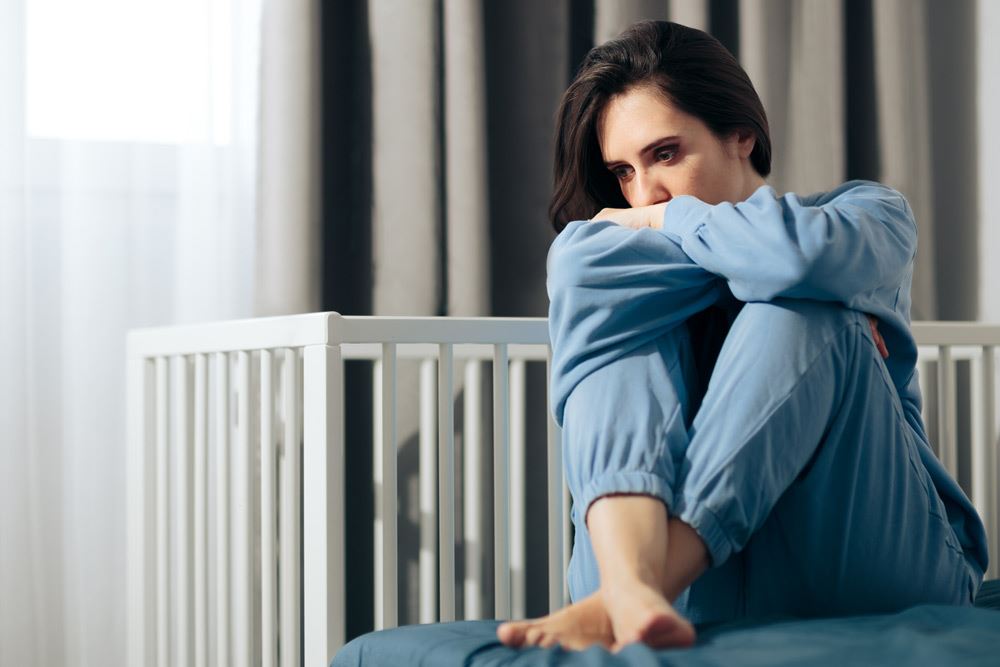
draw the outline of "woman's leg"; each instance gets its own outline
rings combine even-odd
[[[690,431],[691,441],[678,474],[675,511],[705,539],[713,566],[724,566],[737,553],[742,589],[736,595],[742,608],[733,610],[733,594],[694,583],[678,603],[679,610],[702,620],[721,620],[739,614],[797,613],[814,615],[884,611],[922,602],[968,603],[975,579],[944,516],[942,504],[917,456],[917,444],[904,418],[894,387],[876,349],[863,314],[829,304],[798,300],[747,304],[733,326],[718,359],[709,388]]]
[[[641,640],[653,645],[687,645],[695,639],[692,626],[675,612],[664,594],[667,560],[688,562],[686,581],[673,587],[675,595],[703,571],[707,560],[700,539],[687,527],[667,524],[667,509],[672,506],[675,462],[681,459],[687,443],[688,389],[693,379],[690,343],[686,328],[680,326],[591,373],[580,382],[566,403],[563,444],[568,486],[574,499],[575,545],[568,575],[571,595],[576,604],[541,620],[501,625],[500,638],[509,645],[559,643],[579,649],[590,643],[614,644]],[[681,572],[681,568],[673,567],[670,574]]]

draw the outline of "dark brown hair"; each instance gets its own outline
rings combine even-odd
[[[642,21],[631,26],[617,38],[591,49],[562,99],[557,116],[553,193],[548,214],[558,233],[572,220],[588,219],[605,207],[628,208],[616,178],[605,168],[597,136],[597,125],[600,114],[610,99],[636,86],[654,84],[670,103],[682,111],[698,118],[718,137],[726,137],[737,131],[748,131],[755,135],[755,144],[750,157],[751,163],[760,176],[768,176],[771,166],[771,147],[768,124],[762,104],[748,76],[731,53],[715,38],[699,30],[666,21]]]

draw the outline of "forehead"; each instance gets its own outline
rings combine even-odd
[[[621,158],[637,152],[658,138],[672,136],[690,137],[707,129],[702,122],[672,105],[659,90],[648,86],[643,86],[630,89],[610,99],[598,117],[597,130],[598,141],[606,161]]]

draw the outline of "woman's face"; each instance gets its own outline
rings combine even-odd
[[[698,118],[685,113],[671,105],[660,91],[651,86],[640,86],[629,90],[609,100],[598,120],[598,138],[606,167],[614,174],[629,205],[637,207],[661,203],[679,195],[692,195],[710,204],[743,201],[765,182],[753,168],[749,158],[755,141],[751,133],[741,138],[738,134],[720,139]]]

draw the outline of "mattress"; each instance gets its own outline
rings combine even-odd
[[[919,606],[893,614],[813,619],[778,618],[747,620],[700,628],[696,646],[686,649],[654,650],[640,644],[629,645],[615,655],[597,646],[581,652],[539,648],[511,649],[496,641],[497,621],[464,621],[440,624],[408,626],[366,634],[351,641],[334,657],[333,666],[397,667],[401,665],[467,665],[471,667],[549,665],[646,667],[651,666],[708,666],[747,667],[785,665],[829,666],[903,664],[921,666],[1000,665],[1000,580],[984,584],[975,607],[961,608],[936,605]]]

